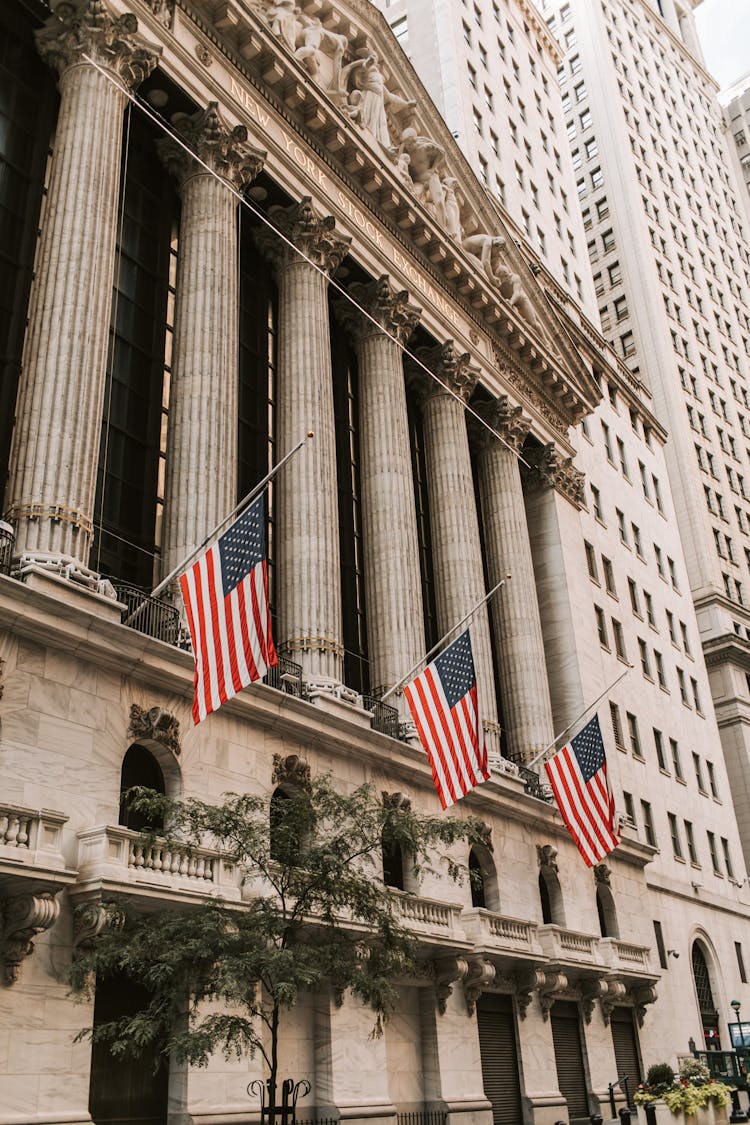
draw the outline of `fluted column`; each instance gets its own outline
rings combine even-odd
[[[444,345],[420,350],[418,357],[448,389],[443,389],[438,382],[424,375],[417,376],[423,411],[426,468],[433,550],[438,627],[441,635],[461,620],[485,595],[482,555],[464,405],[477,382],[478,371],[470,366],[469,354],[460,355],[450,341]],[[485,726],[488,752],[499,754],[497,710],[487,607],[485,603],[470,620],[471,635],[481,714]]]
[[[533,550],[534,575],[547,664],[555,673],[548,679],[555,732],[563,730],[579,716],[585,703],[576,638],[578,607],[571,603],[570,592],[576,585],[568,573],[571,562],[565,549],[563,520],[567,503],[582,508],[584,497],[584,475],[573,466],[571,458],[561,458],[553,444],[535,450],[527,450],[524,457],[530,467],[522,470],[527,522]]]
[[[499,595],[492,600],[491,615],[495,636],[503,716],[509,757],[516,762],[527,761],[550,744],[553,738],[552,715],[543,641],[531,551],[517,451],[521,448],[530,426],[520,407],[511,407],[507,396],[477,409],[488,423],[504,440],[504,444],[479,424],[472,428],[478,449],[479,481],[489,583],[492,587],[508,573],[512,576]]]
[[[357,351],[360,401],[359,421],[362,509],[370,669],[373,694],[378,694],[397,683],[425,653],[425,642],[416,512],[412,473],[403,364],[399,342],[404,343],[416,326],[421,311],[410,307],[407,292],[394,292],[386,276],[367,284],[354,284],[348,289],[355,301],[375,319],[371,321],[346,299],[336,303],[337,314],[352,336]],[[401,693],[390,702],[405,706]]]
[[[255,235],[259,246],[274,266],[279,287],[277,425],[277,454],[283,456],[312,429],[315,437],[277,478],[275,497],[276,566],[279,619],[278,649],[302,664],[306,681],[324,689],[341,682],[343,673],[343,651],[335,430],[327,291],[329,274],[338,266],[348,249],[349,241],[334,234],[334,217],[317,218],[307,197],[289,208],[273,207],[268,213],[284,238],[264,228]]]
[[[179,114],[171,122],[197,159],[171,138],[158,142],[160,156],[177,180],[182,202],[170,403],[163,553],[163,573],[168,573],[193,551],[237,503],[237,433],[239,344],[238,321],[238,264],[237,197],[230,189],[243,190],[261,170],[265,154],[247,144],[247,130],[242,124],[230,129],[220,116],[215,102],[195,115]]]
[[[11,458],[8,517],[16,527],[16,551],[22,556],[43,555],[53,562],[71,558],[86,566],[92,538],[96,475],[104,393],[116,242],[116,226],[125,94],[115,83],[134,89],[153,70],[160,52],[138,37],[136,16],[128,14],[113,18],[99,0],[59,5],[59,10],[36,35],[40,55],[59,72],[60,104],[49,190],[31,297]]]

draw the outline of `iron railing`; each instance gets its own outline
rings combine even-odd
[[[372,729],[395,739],[399,739],[399,713],[396,708],[384,703],[378,697],[367,694],[362,694],[362,706],[372,714]]]
[[[520,777],[524,782],[524,789],[526,793],[534,797],[543,801],[548,802],[552,799],[550,794],[545,788],[539,776],[536,772],[517,762]]]
[[[122,616],[122,622],[137,631],[171,645],[178,646],[180,642],[180,617],[179,610],[169,602],[150,597],[145,591],[136,586],[114,580],[113,585],[118,601],[124,603],[125,607]]]
[[[727,1051],[693,1051],[693,1055],[708,1067],[712,1080],[739,1086],[744,1089],[748,1088],[748,1070],[750,1070],[750,1048]]]
[[[445,1111],[439,1110],[424,1110],[397,1114],[397,1125],[446,1125],[447,1115]]]
[[[279,655],[277,664],[269,669],[264,678],[264,682],[269,686],[301,699],[303,695],[302,666],[283,656]]]
[[[0,574],[10,574],[12,556],[14,544],[14,533],[11,525],[3,521],[0,521]]]

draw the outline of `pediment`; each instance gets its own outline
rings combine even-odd
[[[497,204],[480,183],[400,47],[383,15],[367,0],[194,0],[194,5],[297,122],[301,131],[314,139],[370,199],[372,207],[411,241],[413,251],[474,314],[533,380],[543,378],[554,397],[563,429],[576,424],[594,406],[600,394],[558,311],[550,304]]]

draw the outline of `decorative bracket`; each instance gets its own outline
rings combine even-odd
[[[542,969],[528,968],[517,973],[514,980],[514,989],[517,1002],[519,1015],[522,1020],[526,1018],[527,1010],[531,1001],[533,991],[544,987],[546,979],[545,973]]]
[[[0,916],[2,920],[2,953],[4,980],[7,985],[11,985],[19,981],[22,961],[34,951],[34,938],[49,929],[56,921],[60,912],[60,904],[53,892],[43,892],[38,894],[25,894],[7,899],[0,904]]]
[[[568,989],[568,981],[566,976],[562,971],[554,970],[544,972],[545,982],[539,989],[539,999],[544,1021],[548,1021],[551,1009],[556,999]]]
[[[647,1005],[654,1003],[657,998],[656,988],[650,984],[632,989],[629,993],[633,1003],[639,1027],[643,1026]]]
[[[585,1021],[587,1025],[590,1024],[593,1013],[596,999],[600,999],[608,993],[608,982],[602,979],[594,978],[583,982],[581,986],[581,996]]]
[[[463,980],[463,988],[468,1011],[470,1015],[474,1014],[476,1003],[482,992],[493,983],[496,975],[496,968],[488,958],[478,956],[468,958],[468,970]]]
[[[468,972],[469,967],[465,958],[455,956],[437,959],[433,963],[433,976],[437,1000],[438,1009],[441,1015],[445,1014],[448,998],[452,995],[454,983],[465,978]]]
[[[605,1026],[609,1026],[613,1009],[618,1003],[622,1003],[627,998],[627,992],[626,987],[623,982],[613,979],[606,981],[607,989],[600,997],[600,1003]]]

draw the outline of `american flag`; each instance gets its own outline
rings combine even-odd
[[[404,693],[431,766],[435,786],[443,809],[453,804],[480,782],[490,779],[487,756],[478,709],[476,679],[469,630],[466,630],[407,686]]]
[[[186,610],[195,659],[193,718],[196,725],[250,683],[260,679],[278,660],[272,637],[267,588],[267,565],[265,545],[265,506],[262,494],[203,555],[179,579]]]
[[[563,819],[575,842],[586,864],[590,867],[599,862],[619,844],[620,838],[615,829],[615,805],[608,781],[605,752],[598,719],[596,715],[574,738],[545,764],[547,775]]]

